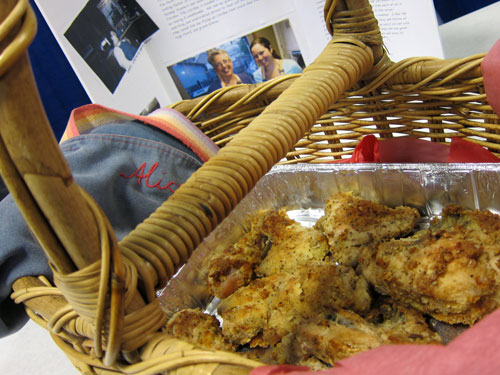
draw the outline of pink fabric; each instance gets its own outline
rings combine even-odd
[[[485,89],[487,97],[489,103],[496,113],[500,115],[500,39],[493,46],[482,61],[481,66]]]

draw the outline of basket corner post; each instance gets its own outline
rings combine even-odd
[[[385,50],[383,38],[379,26],[378,21],[373,12],[372,6],[369,0],[326,0],[324,7],[324,15],[326,27],[332,37],[345,37],[357,39],[371,48],[374,60],[374,69],[381,69],[391,62]]]

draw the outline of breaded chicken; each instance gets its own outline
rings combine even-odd
[[[279,363],[291,363],[310,366],[314,369],[330,368],[335,362],[361,352],[386,344],[416,343],[421,344],[441,344],[440,336],[430,328],[422,315],[415,310],[403,308],[388,302],[384,302],[371,311],[366,318],[348,310],[338,309],[327,313],[319,314],[299,324],[295,332],[285,336],[279,344],[274,347],[272,351],[267,353],[263,360]]]
[[[472,324],[500,305],[499,271],[500,257],[500,217],[487,211],[468,210],[455,206],[451,206],[443,210],[442,218],[433,220],[429,229],[420,231],[408,238],[393,240],[374,246],[363,247],[359,260],[362,273],[382,294],[391,296],[396,302],[411,306],[424,313],[429,314],[438,320],[453,324],[457,323]]]
[[[283,213],[271,210],[263,210],[254,215],[250,221],[250,230],[240,238],[240,240],[210,260],[207,281],[208,286],[212,294],[219,298],[225,298],[231,294],[240,287],[248,284],[254,277],[254,269],[259,264],[271,245],[271,237],[280,232],[287,226],[295,223]]]
[[[255,270],[257,276],[262,277],[269,276],[276,273],[287,272],[294,272],[299,266],[307,264],[311,262],[316,262],[325,260],[329,261],[327,257],[330,253],[330,251],[326,237],[318,230],[311,228],[307,228],[296,222],[286,226],[269,237],[271,244],[267,254]]]
[[[392,208],[367,200],[357,197],[350,193],[337,193],[327,200],[325,207],[325,215],[316,223],[315,228],[322,231],[326,236],[331,247],[333,258],[340,263],[349,266],[355,265],[359,254],[360,246],[376,243],[386,239],[399,237],[408,234],[413,231],[420,216],[416,209],[409,207],[400,207]]]
[[[369,350],[382,345],[384,341],[377,331],[374,326],[370,324],[359,315],[351,311],[338,309],[327,314],[317,315],[299,325],[293,338],[293,342],[289,346],[287,361],[293,363],[303,363],[310,362],[313,357],[320,362],[314,367],[318,368],[322,364],[326,367],[332,367],[335,362],[357,353]]]
[[[246,233],[239,241],[228,248],[219,255],[212,258],[209,264],[209,269],[207,277],[207,284],[211,294],[219,298],[225,298],[231,294],[240,287],[248,284],[254,277],[254,269],[261,260],[263,252],[265,248],[265,237],[253,236],[253,233]]]
[[[238,242],[228,248],[222,253],[212,259],[209,266],[208,281],[209,288],[214,295],[222,299],[228,296],[240,287],[248,284],[256,276],[261,277],[280,272],[291,272],[301,265],[313,261],[323,260],[329,253],[329,247],[326,239],[320,231],[304,227],[287,216],[285,211],[264,210],[259,212],[252,218],[249,232],[244,235]]]
[[[441,344],[442,340],[437,332],[431,328],[431,325],[427,323],[426,318],[418,311],[410,307],[404,307],[395,303],[389,299],[381,299],[365,318],[367,322],[373,325],[385,343],[396,344],[410,343],[417,344]]]
[[[366,312],[369,308],[371,301],[367,282],[356,274],[352,268],[323,263],[312,263],[306,266],[301,266],[293,273],[280,273],[252,281],[248,286],[240,288],[230,296],[222,301],[218,309],[223,321],[222,329],[224,336],[236,345],[243,345],[249,343],[253,347],[258,346],[265,347],[276,344],[283,337],[294,330],[302,320],[307,319],[319,313],[338,308],[351,309],[358,312]]]
[[[167,332],[173,336],[179,339],[187,342],[202,349],[234,351],[236,347],[223,337],[219,322],[215,316],[203,312],[198,308],[194,309],[185,309],[178,312],[171,317],[167,324]]]

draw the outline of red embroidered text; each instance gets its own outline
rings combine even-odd
[[[176,189],[179,185],[173,181],[169,182],[162,186],[162,179],[160,178],[157,182],[153,183],[150,180],[152,175],[158,167],[158,161],[152,165],[150,169],[145,174],[146,167],[146,163],[143,163],[133,174],[129,175],[123,173],[119,175],[127,179],[136,178],[139,185],[141,186],[143,179],[146,187],[151,188],[155,188],[161,190],[167,189],[172,192]]]

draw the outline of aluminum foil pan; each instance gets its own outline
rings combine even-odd
[[[364,198],[391,206],[407,205],[417,208],[423,217],[420,226],[424,226],[433,218],[439,216],[444,207],[453,203],[472,209],[487,209],[495,213],[500,214],[500,164],[301,164],[276,166],[260,180],[253,190],[241,201],[233,211],[197,248],[186,265],[173,277],[165,288],[158,292],[158,297],[165,312],[170,315],[183,308],[192,307],[200,307],[212,313],[217,303],[209,294],[205,283],[210,255],[222,251],[236,241],[245,231],[250,214],[264,208],[286,208],[290,217],[308,226],[312,226],[323,213],[322,209],[326,200],[335,193],[351,191]]]

